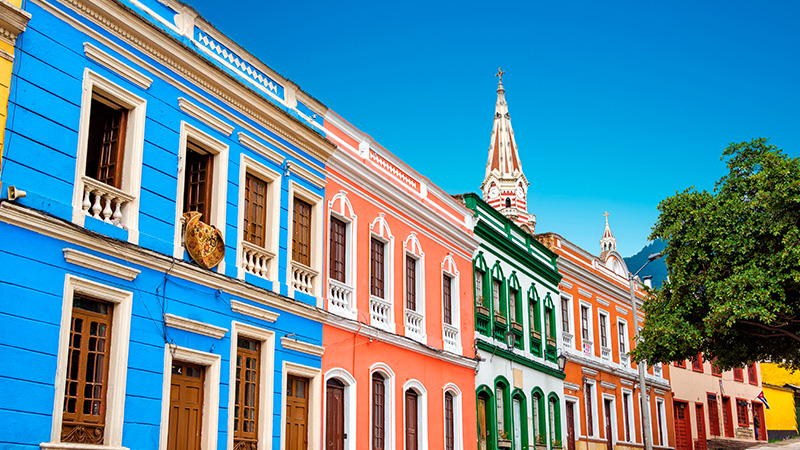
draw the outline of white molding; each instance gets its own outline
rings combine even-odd
[[[31,14],[10,2],[6,0],[0,1],[0,39],[10,45],[14,47],[17,36],[26,30],[27,24],[31,18]]]
[[[235,128],[234,126],[228,123],[183,97],[179,97],[178,100],[179,108],[187,114],[197,119],[212,128],[228,136],[232,134]]]
[[[357,450],[357,438],[358,434],[357,429],[357,380],[346,370],[338,366],[327,371],[324,375],[324,379],[326,394],[323,398],[324,403],[322,409],[323,411],[327,411],[327,381],[333,379],[337,379],[344,384],[344,428],[346,432],[345,444],[344,448],[347,450]],[[323,418],[323,424],[322,435],[326,437],[327,419],[327,413]]]
[[[586,374],[590,376],[595,376],[599,373],[597,372],[599,371],[585,367],[582,367],[581,369],[582,373]]]
[[[235,300],[231,300],[230,303],[232,311],[238,313],[259,319],[268,322],[272,323],[276,321],[280,314],[239,301]]]
[[[219,408],[219,393],[221,366],[221,356],[219,355],[182,347],[172,344],[165,344],[165,350],[162,395],[159,450],[166,450],[168,438],[170,409],[170,399],[172,364],[174,360],[206,366],[206,371],[203,391],[202,424],[201,429],[207,431],[201,434],[201,441],[200,446],[201,450],[212,450],[217,448]]]
[[[326,295],[322,291],[323,282],[322,281],[326,274],[322,274],[323,266],[323,256],[325,252],[322,240],[325,233],[323,229],[324,225],[323,213],[324,209],[324,199],[318,194],[311,191],[293,180],[289,179],[288,184],[287,222],[286,263],[286,282],[288,289],[288,297],[294,298],[295,290],[292,284],[293,280],[292,269],[293,262],[292,258],[293,250],[292,246],[293,238],[293,210],[295,197],[311,204],[309,256],[309,267],[317,273],[312,284],[313,288],[313,295],[316,299],[316,305],[319,309],[324,306],[322,298]]]
[[[446,411],[445,402],[445,395],[449,392],[453,397],[453,406],[454,444],[453,448],[457,450],[463,450],[465,440],[464,436],[463,417],[463,396],[461,390],[456,384],[449,382],[442,389],[442,412]],[[447,439],[444,432],[441,437],[442,441],[442,448],[446,447],[445,439]],[[444,416],[442,418],[444,421]]]
[[[62,251],[66,262],[110,275],[130,281],[133,281],[141,271],[115,262],[69,248],[64,248]]]
[[[108,372],[108,384],[115,387],[106,393],[106,413],[104,445],[93,446],[94,448],[121,447],[123,431],[125,396],[133,297],[133,293],[74,276],[66,273],[64,285],[55,378],[55,391],[50,442],[41,444],[46,448],[65,448],[66,443],[61,443],[61,434],[71,327],[74,295],[78,293],[113,303]]]
[[[574,285],[562,279],[560,282],[561,285],[566,289],[572,289],[573,286]]]
[[[596,301],[601,305],[607,307],[610,305],[610,302],[606,300],[599,297],[596,297]]]
[[[404,383],[401,394],[401,400],[403,407],[403,429],[406,429],[405,418],[409,416],[406,412],[405,392],[410,389],[416,391],[417,395],[417,437],[418,445],[415,447],[420,450],[427,450],[429,437],[428,434],[428,398],[427,390],[421,382],[413,378]]]
[[[299,364],[284,360],[281,373],[281,403],[280,416],[281,430],[286,430],[286,396],[287,374],[309,378],[309,390],[308,412],[307,429],[308,435],[307,448],[312,449],[318,449],[322,448],[321,436],[322,410],[322,374],[320,369]],[[280,432],[280,450],[286,449],[286,433]]]
[[[627,315],[629,311],[619,306],[614,307],[619,314]]]
[[[369,395],[367,404],[369,405],[369,438],[371,443],[373,438],[373,428],[372,424],[373,410],[373,404],[371,400],[373,396],[372,383],[372,377],[375,372],[379,372],[384,379],[385,406],[384,409],[384,438],[387,445],[383,446],[387,449],[395,449],[396,435],[395,425],[396,421],[396,402],[395,393],[396,376],[393,370],[386,363],[380,362],[376,362],[370,366],[369,373]]]
[[[578,292],[579,294],[585,297],[590,298],[592,297],[592,293],[591,293],[580,288],[579,287]]]
[[[617,385],[606,381],[600,381],[601,386],[604,388],[609,389],[616,390]]]
[[[290,338],[285,336],[281,338],[281,344],[284,349],[297,351],[298,352],[305,353],[314,356],[321,357],[324,353],[325,349],[324,347]]]
[[[322,178],[314,174],[309,170],[301,166],[295,161],[288,161],[286,165],[286,172],[288,177],[291,172],[293,172],[299,175],[306,181],[321,189],[325,187],[325,180]]]
[[[203,335],[218,339],[223,338],[229,329],[186,318],[174,315],[169,313],[164,313],[164,319],[166,326]]]
[[[84,42],[84,53],[87,57],[104,66],[119,75],[127,79],[138,86],[144,89],[149,89],[153,81],[151,78],[143,74],[102,50],[93,44],[88,42]]]
[[[246,147],[256,152],[262,156],[270,160],[280,166],[286,158],[279,153],[271,149],[254,138],[243,132],[238,133],[239,142]]]
[[[39,444],[40,449],[57,450],[129,450],[129,448],[120,446],[94,445],[92,444],[64,443],[44,442]]]
[[[567,389],[575,391],[580,391],[581,387],[579,385],[572,383],[568,382],[564,382],[563,384],[565,389]]]

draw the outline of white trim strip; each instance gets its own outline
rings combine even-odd
[[[136,70],[92,44],[88,42],[84,42],[84,52],[87,57],[102,65],[144,89],[148,89],[154,80]]]
[[[183,97],[179,97],[178,100],[179,106],[182,111],[199,120],[214,129],[228,136],[232,134],[235,127],[202,108],[189,101]]]
[[[130,281],[133,281],[141,271],[133,268],[73,249],[68,248],[64,248],[63,251],[64,258],[66,262]]]
[[[174,315],[169,313],[165,313],[164,318],[165,324],[170,327],[203,335],[218,339],[224,337],[228,330],[225,328],[186,318]]]
[[[285,337],[281,337],[281,344],[284,349],[292,350],[300,352],[309,354],[315,356],[323,356],[325,349],[324,347],[300,341],[296,339],[292,339],[284,336]]]
[[[252,317],[272,323],[276,321],[280,314],[239,301],[235,300],[230,301],[232,311],[238,313]]]

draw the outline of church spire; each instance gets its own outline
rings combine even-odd
[[[500,69],[496,75],[498,79],[497,98],[485,177],[481,187],[484,199],[492,206],[521,226],[526,226],[532,234],[535,227],[535,216],[527,213],[527,191],[529,184],[523,173],[506,100],[502,77],[505,72]]]
[[[607,211],[604,213],[605,219],[605,228],[600,243],[602,252],[612,251],[616,251],[616,240],[611,232],[608,220],[609,213]]]

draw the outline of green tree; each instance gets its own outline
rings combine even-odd
[[[642,330],[642,341],[634,352],[634,358],[666,363],[691,357],[703,352],[706,359],[715,359],[721,369],[740,367],[753,361],[772,360],[800,369],[800,212],[800,158],[790,158],[763,137],[750,142],[732,143],[722,153],[730,172],[717,182],[712,193],[688,189],[662,201],[659,206],[660,215],[650,238],[664,240],[669,279],[643,305],[648,318]]]

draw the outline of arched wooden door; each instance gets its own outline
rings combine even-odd
[[[344,385],[339,379],[329,379],[326,384],[326,450],[344,450],[344,443],[346,436],[344,426],[344,407]]]

